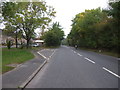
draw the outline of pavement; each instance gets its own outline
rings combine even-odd
[[[48,62],[41,70],[31,81],[26,87],[27,88],[110,88],[115,90],[117,90],[113,88],[118,88],[120,85],[119,81],[120,79],[120,75],[118,70],[119,64],[118,58],[113,57],[111,56],[103,55],[93,52],[82,50],[75,50],[74,48],[65,46],[61,46],[63,47],[58,48],[49,60],[49,64]]]
[[[11,71],[8,72],[2,75],[2,88],[17,88],[23,84],[25,83],[23,82],[26,82],[29,77],[31,77],[32,74],[35,73],[36,70],[43,64],[45,60],[41,55],[36,52],[38,51],[32,51],[35,56],[35,58],[20,65],[16,68]]]

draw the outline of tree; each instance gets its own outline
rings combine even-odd
[[[59,40],[59,39],[55,32],[53,31],[48,31],[45,35],[45,40],[46,46],[58,46],[60,41]]]
[[[51,7],[46,5],[46,2],[42,1],[38,2],[24,2],[14,3],[16,2],[12,3],[10,2],[4,3],[3,8],[3,15],[5,19],[5,21],[9,22],[12,25],[10,26],[15,26],[17,32],[19,28],[20,32],[21,30],[23,34],[22,35],[27,41],[27,46],[26,44],[27,48],[28,48],[30,44],[30,41],[32,37],[35,33],[34,31],[35,29],[44,25],[48,25],[49,23],[55,15],[54,15],[55,13],[54,8]],[[17,7],[14,10],[10,7],[14,7],[12,6]]]
[[[96,36],[98,35],[95,35],[95,29],[93,27],[95,24],[100,22],[105,18],[107,17],[105,13],[102,12],[100,8],[96,8],[98,9],[86,10],[85,11],[85,12],[80,13],[76,15],[76,17],[72,20],[73,24],[72,25],[72,29],[69,35],[71,35],[68,40],[71,40],[72,42],[72,44],[73,46],[77,44],[79,46],[89,47],[92,48],[96,48],[98,47],[97,42],[97,38]]]
[[[16,49],[18,47],[17,45],[18,43],[17,39],[18,37],[18,32],[19,34],[18,30],[19,32],[18,28],[19,30],[17,23],[18,25],[19,20],[18,22],[18,19],[14,19],[14,18],[18,18],[17,15],[14,14],[18,12],[16,12],[18,8],[18,5],[14,4],[16,3],[10,2],[4,2],[2,8],[2,15],[4,18],[4,22],[6,22],[5,26],[6,25],[5,31],[4,29],[3,34],[4,32],[7,36],[11,36],[15,38],[16,44]]]
[[[108,14],[109,20],[107,20],[107,23],[105,27],[107,26],[109,28],[109,32],[106,32],[110,34],[111,32],[111,34],[109,38],[110,39],[109,42],[110,42],[109,46],[112,46],[110,47],[119,53],[120,53],[119,46],[120,48],[120,39],[119,41],[120,37],[120,1],[116,2],[117,1],[111,2],[110,1],[109,6],[108,10],[103,10]]]
[[[55,22],[54,24],[53,22],[52,28],[49,30],[53,30],[56,34],[57,33],[58,38],[59,36],[60,41],[64,39],[64,31],[61,29],[64,29],[60,26],[59,22]]]
[[[114,47],[116,47],[117,52],[120,53],[120,49],[119,51],[120,45],[120,1],[116,2],[109,3],[110,9],[108,10],[109,14],[109,15],[113,17],[113,19],[114,23],[113,21],[111,27],[112,25],[111,29],[112,27],[112,31],[113,29],[115,33],[114,34],[114,38],[113,36],[112,42],[114,45]]]
[[[110,9],[108,10],[101,10],[100,8],[89,10],[85,10],[85,12],[80,13],[76,15],[74,19],[72,21],[72,27],[71,31],[68,36],[67,38],[69,45],[75,46],[73,45],[77,44],[82,47],[92,48],[99,49],[105,49],[113,51],[118,52],[120,53],[119,49],[120,45],[120,39],[119,41],[120,35],[120,10],[119,12],[120,6],[120,0],[119,2],[115,2],[108,4],[110,5]]]
[[[49,31],[45,33],[44,37],[46,45],[47,46],[58,46],[62,43],[61,42],[64,38],[64,33],[60,25],[58,24],[60,23],[55,22],[57,23],[53,23],[52,28],[51,27]]]

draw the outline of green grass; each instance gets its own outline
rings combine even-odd
[[[99,50],[97,49],[92,49],[80,47],[80,49],[85,50],[96,52],[101,54],[113,56],[118,58],[119,56],[120,58],[120,54],[119,54],[116,52],[107,50],[103,49],[105,50],[101,49]],[[101,50],[101,53],[100,51]]]
[[[40,50],[44,48],[45,47],[32,47],[31,50]]]
[[[30,51],[31,50],[23,49],[19,49],[13,48],[9,50],[7,48],[3,48],[2,51],[2,73],[6,72],[13,69],[13,67],[6,66],[6,65],[11,64],[15,64],[15,63],[19,64],[31,59],[35,57],[34,56]]]

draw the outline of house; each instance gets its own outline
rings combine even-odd
[[[14,45],[16,43],[15,38],[14,38],[10,36],[2,35],[0,36],[1,42],[2,45],[6,45],[7,44],[7,40],[13,41],[12,42]],[[24,43],[24,44],[28,42],[24,39],[22,38],[18,39],[16,40],[18,40],[18,44]]]
[[[9,36],[3,35],[1,35],[0,39],[1,37],[1,44],[3,45],[7,44],[7,40],[8,40],[12,41],[13,45],[15,43],[15,39]]]

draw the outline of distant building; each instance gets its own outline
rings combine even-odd
[[[7,40],[9,40],[13,42],[14,43],[15,43],[15,39],[9,36],[3,35],[1,35],[0,39],[1,37],[1,44],[3,44],[3,45],[7,43]]]
[[[13,44],[17,43],[15,42],[15,38],[11,37],[12,36],[0,35],[1,44],[3,45],[7,44],[7,40],[13,41],[12,42]],[[18,40],[18,44],[25,43],[27,43],[27,41],[23,38],[19,39],[16,40]]]

